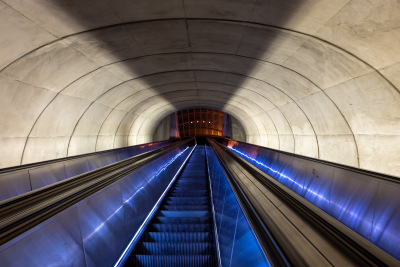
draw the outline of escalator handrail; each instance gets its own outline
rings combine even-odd
[[[3,168],[0,169],[0,174],[5,174],[23,170],[40,167],[40,166],[44,166],[56,163],[66,162],[71,160],[88,157],[90,156],[97,155],[105,154],[110,152],[122,150],[139,146],[146,146],[150,144],[151,144],[155,145],[159,143],[169,141],[167,140],[162,140],[164,141],[159,141],[155,142],[147,143],[119,148],[115,148],[111,149],[88,153],[72,156],[70,156],[54,159],[31,163],[23,164],[22,165],[14,166]],[[172,143],[177,142],[176,140]]]
[[[91,171],[24,194],[4,201],[0,203],[0,246],[21,234],[27,231],[42,222],[73,205],[85,198],[95,193],[141,167],[169,152],[188,143],[194,139],[186,139],[161,148],[138,155],[116,163]]]
[[[290,266],[287,260],[285,255],[277,243],[272,236],[269,230],[259,217],[246,196],[236,181],[234,177],[225,163],[221,158],[215,146],[216,142],[211,139],[208,139],[211,146],[218,160],[222,167],[222,169],[232,190],[256,237],[261,247],[271,266]]]
[[[398,265],[398,261],[390,255],[376,246],[324,212],[289,189],[282,185],[277,181],[271,178],[266,174],[219,143],[214,141],[215,144],[226,153],[227,153],[247,171],[265,186],[275,193],[296,210],[298,210],[313,226],[318,228],[332,240],[343,253],[351,255],[355,260],[360,262],[360,264],[365,265],[389,266]],[[284,252],[286,247],[280,245]],[[293,262],[289,258],[289,262]],[[262,223],[265,225],[260,217]]]

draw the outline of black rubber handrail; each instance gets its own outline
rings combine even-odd
[[[0,203],[0,245],[2,245],[51,217],[73,205],[87,197],[124,177],[130,173],[171,151],[192,141],[194,139],[186,139],[158,149],[144,153],[116,163],[88,172],[24,194],[7,200]]]
[[[31,168],[35,168],[41,166],[49,165],[50,164],[64,162],[75,159],[87,157],[95,155],[99,155],[107,153],[114,151],[124,150],[125,149],[134,147],[139,146],[153,144],[157,144],[162,142],[166,142],[167,140],[163,141],[161,141],[149,143],[139,144],[137,145],[111,149],[94,152],[83,154],[72,156],[65,157],[54,159],[43,161],[14,166],[3,168],[0,169],[0,174],[23,170]],[[177,142],[177,140],[176,140],[172,142]]]

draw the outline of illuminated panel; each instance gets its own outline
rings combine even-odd
[[[240,266],[246,266],[269,267],[270,265],[253,231],[232,190],[225,174],[212,148],[207,146],[206,151],[207,162],[211,193],[211,200],[215,217],[215,222],[217,246],[217,250],[220,256],[221,266],[229,266],[233,267]]]
[[[225,113],[216,110],[210,109],[206,109],[194,108],[192,109],[187,109],[176,112],[177,121],[180,137],[201,136],[207,135],[212,136],[223,136],[223,127],[224,123]]]

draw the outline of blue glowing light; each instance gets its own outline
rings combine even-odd
[[[215,219],[216,236],[219,259],[221,266],[241,267],[242,266],[269,267],[270,265],[257,239],[250,226],[244,213],[231,188],[223,170],[214,152],[210,148],[206,148],[206,154],[210,185],[212,206]]]
[[[265,164],[247,155],[236,149],[228,147],[235,152],[240,155],[259,166],[260,166],[276,174],[279,178],[275,177],[271,177],[279,181],[282,183],[287,185],[291,183],[293,186],[293,184],[298,187],[290,189],[300,195],[304,194],[301,190],[312,195],[325,202],[324,204],[318,203],[318,204],[309,197],[304,197],[316,206],[321,207],[325,204],[332,205],[339,209],[340,217],[345,215],[352,217],[352,221],[358,221],[366,219],[360,216],[359,209],[355,209],[358,211],[353,211],[349,209],[348,205],[341,205],[337,203],[330,200],[324,196],[313,190],[300,184],[292,178]],[[379,227],[370,223],[366,222],[372,227],[379,228]],[[329,213],[330,213],[328,209],[323,209]],[[284,178],[286,180],[281,180],[280,178]]]
[[[263,167],[276,174],[280,177],[285,179],[298,187],[298,189],[293,191],[305,190],[304,189],[309,193],[319,198],[319,199],[329,203],[329,200],[324,196],[314,191],[309,188],[305,187],[290,177],[278,171],[251,157],[250,157],[236,149],[232,148],[229,148],[232,150],[246,158],[252,162],[253,162],[262,167]]]
[[[167,193],[179,174],[197,145],[195,145],[172,179],[156,203],[148,214],[145,219],[136,232],[113,267],[121,266],[129,255],[129,253],[132,249],[138,240],[138,239],[153,216],[155,212]],[[173,163],[173,161],[185,152],[189,147],[186,147],[183,151],[178,154],[165,165],[152,179],[167,168],[167,167]],[[129,200],[133,198],[130,196]]]
[[[123,204],[116,209],[112,214],[97,227],[86,237],[85,236],[84,241],[86,241],[89,239],[104,227],[107,223],[109,221],[123,208],[124,204],[126,204],[136,196],[140,191],[144,189],[144,186],[141,186],[133,195],[123,202]],[[148,182],[149,183],[161,173],[167,169],[172,163],[186,151],[189,147],[186,147],[184,150],[179,153],[168,162],[165,164],[163,166]]]
[[[225,146],[285,186],[348,227],[387,252],[396,258],[400,260],[400,216],[397,210],[400,203],[399,193],[400,188],[397,183],[391,183],[368,175],[340,169],[336,173],[337,167],[331,166],[321,166],[322,163],[309,163],[305,160],[282,154],[268,149],[238,142],[232,146]],[[316,180],[313,173],[305,173],[299,172],[300,168],[293,164],[304,166],[306,164],[320,169],[329,170],[330,174],[321,174]],[[254,157],[248,156],[244,151],[256,152]],[[266,158],[275,158],[266,164]],[[255,159],[265,155],[265,159]],[[289,173],[293,173],[292,177]]]

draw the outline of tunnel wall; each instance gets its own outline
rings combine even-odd
[[[105,0],[92,2],[83,5],[73,1],[63,4],[59,1],[17,1],[5,0],[0,2],[1,31],[0,42],[0,145],[0,167],[4,167],[148,142],[154,139],[154,130],[165,116],[177,110],[194,106],[218,109],[232,115],[243,125],[247,142],[308,156],[395,175],[400,175],[400,98],[399,94],[400,48],[399,20],[400,4],[394,0],[367,2],[359,0],[321,1],[306,0],[284,1],[153,1],[150,6],[147,1],[130,2],[122,0],[117,2]]]
[[[155,131],[154,130],[153,139],[155,141],[159,141],[166,140],[170,138],[171,119],[171,116],[168,116],[164,118],[157,127]]]

